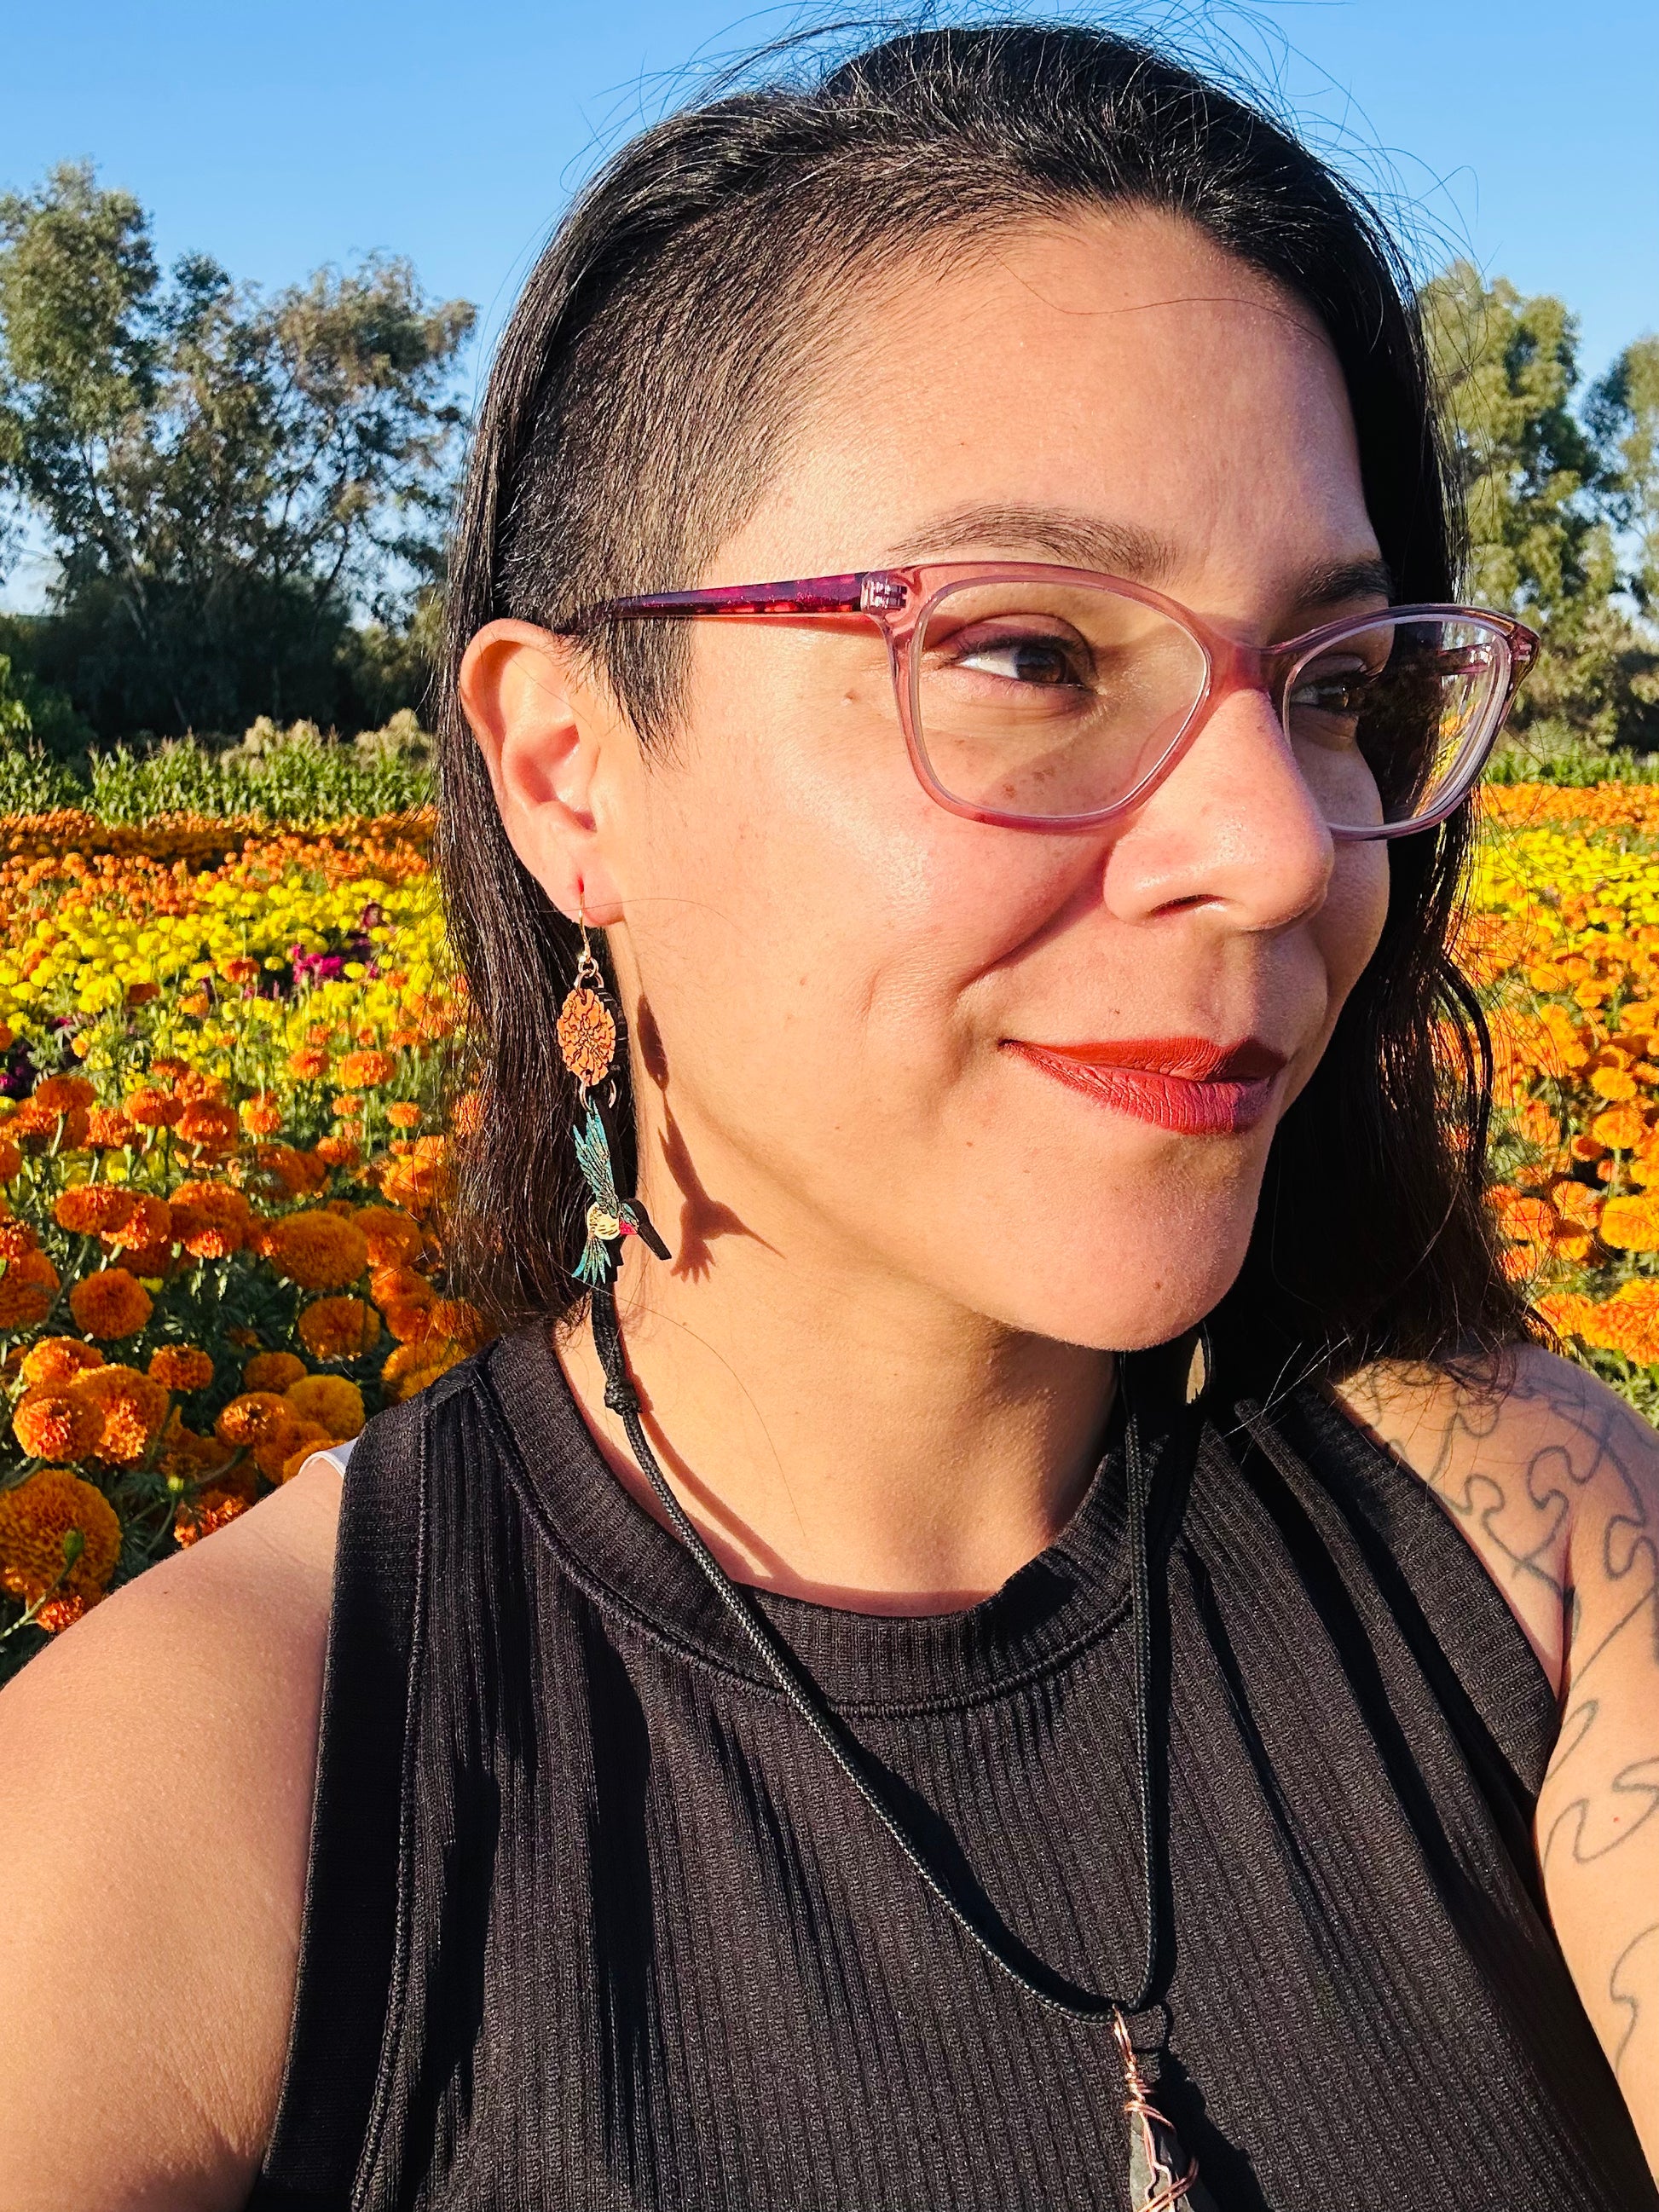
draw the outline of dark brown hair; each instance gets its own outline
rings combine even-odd
[[[1455,551],[1419,328],[1401,259],[1374,211],[1322,162],[1264,112],[1144,46],[1086,28],[1006,24],[900,35],[802,81],[740,91],[674,115],[629,143],[579,200],[540,257],[499,347],[482,410],[452,553],[441,705],[440,861],[453,945],[468,988],[477,1129],[459,1140],[447,1227],[454,1279],[501,1327],[571,1310],[586,1198],[568,1144],[573,1090],[556,1054],[553,1024],[574,967],[574,933],[512,851],[456,693],[461,654],[483,623],[506,615],[553,627],[605,596],[688,586],[762,495],[851,288],[912,257],[964,255],[1007,225],[1093,206],[1140,206],[1184,216],[1221,247],[1290,289],[1321,316],[1347,380],[1371,523],[1404,601],[1450,597]],[[1495,1346],[1531,1333],[1525,1302],[1501,1272],[1480,1199],[1491,1090],[1491,1050],[1476,1000],[1447,952],[1471,830],[1468,809],[1437,830],[1392,843],[1387,927],[1316,1073],[1278,1130],[1243,1275],[1215,1319],[1279,1361],[1349,1367],[1376,1353],[1430,1358]],[[677,624],[618,624],[593,641],[599,668],[647,745],[671,743],[684,637]]]

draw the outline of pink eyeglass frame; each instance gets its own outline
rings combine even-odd
[[[563,635],[582,635],[608,621],[640,618],[867,617],[885,637],[901,725],[913,769],[929,795],[953,814],[988,825],[1058,831],[1089,830],[1121,817],[1138,805],[1166,778],[1220,703],[1240,690],[1263,692],[1283,722],[1286,695],[1299,668],[1329,641],[1378,621],[1462,617],[1496,630],[1506,653],[1502,701],[1484,738],[1470,749],[1449,794],[1431,812],[1400,822],[1355,828],[1328,825],[1334,838],[1355,841],[1389,839],[1435,828],[1457,810],[1476,782],[1540,647],[1538,635],[1512,617],[1487,609],[1450,604],[1392,605],[1375,616],[1342,618],[1277,644],[1258,647],[1227,635],[1177,602],[1146,586],[1107,574],[1046,562],[957,562],[877,569],[785,581],[653,593],[605,599],[561,627]],[[1152,768],[1123,799],[1085,815],[1054,817],[989,810],[957,798],[939,783],[921,740],[921,664],[912,643],[939,599],[958,585],[1000,581],[1055,581],[1109,590],[1163,613],[1191,637],[1203,655],[1206,681],[1191,712]]]

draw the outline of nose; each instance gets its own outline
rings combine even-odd
[[[1219,702],[1168,775],[1135,814],[1112,848],[1107,867],[1107,903],[1126,918],[1143,919],[1162,910],[1209,905],[1225,910],[1236,928],[1259,933],[1285,929],[1317,912],[1328,895],[1335,860],[1335,842],[1297,761],[1277,713],[1266,692],[1240,689]]]

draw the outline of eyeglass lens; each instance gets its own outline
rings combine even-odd
[[[1103,586],[998,580],[948,587],[932,605],[914,643],[914,695],[920,746],[939,787],[955,800],[988,811],[1064,820],[1092,814],[1127,799],[1158,767],[1185,728],[1204,691],[1206,661],[1195,639],[1162,611]],[[1293,666],[1279,705],[1286,734],[1309,787],[1333,829],[1364,830],[1426,817],[1448,802],[1478,758],[1506,696],[1510,649],[1502,631],[1474,617],[1377,617],[1357,623]]]

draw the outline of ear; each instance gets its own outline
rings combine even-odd
[[[527,623],[496,619],[471,638],[462,662],[459,690],[464,710],[486,763],[504,829],[517,855],[562,913],[604,928],[621,921],[622,902],[605,848],[602,802],[610,753],[625,735],[619,719],[580,665],[573,642]]]

